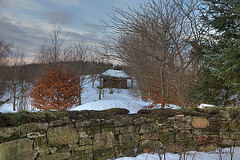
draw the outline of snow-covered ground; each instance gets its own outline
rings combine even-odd
[[[103,89],[102,91],[101,100],[99,100],[99,90],[97,87],[99,86],[99,82],[97,81],[96,80],[93,89],[89,76],[88,77],[87,75],[86,80],[83,84],[82,103],[82,105],[76,106],[68,110],[102,110],[114,108],[124,108],[129,110],[129,113],[136,113],[145,106],[149,105],[151,103],[149,102],[144,102],[140,97],[140,96],[135,93],[133,97],[133,95],[129,89]],[[13,111],[13,104],[10,102],[3,104],[0,108],[0,112],[5,113],[12,112],[16,112],[18,111]],[[26,107],[26,111],[40,111],[32,106],[31,107],[30,102],[28,97],[28,106]],[[2,100],[6,99],[10,97],[9,93],[2,98]],[[174,109],[180,108],[179,107],[172,105],[170,106]],[[110,94],[110,91],[113,91],[113,94]]]
[[[168,160],[240,160],[240,147],[237,147],[232,150],[229,148],[220,149],[222,150],[220,152],[219,150],[208,152],[200,152],[194,151],[186,152],[185,157],[184,157],[183,153],[181,156],[178,154],[166,153],[165,155],[165,159]],[[146,154],[142,154],[136,157],[126,157],[115,159],[118,160],[160,160],[159,154],[155,153],[154,154],[148,153],[144,153]],[[164,160],[164,155],[160,155],[162,160]],[[232,152],[232,157],[231,155]]]

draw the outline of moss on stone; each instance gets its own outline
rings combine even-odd
[[[174,141],[175,138],[173,137],[175,137],[174,133],[170,132],[165,132],[167,133],[160,133],[159,136],[160,141],[165,145],[173,144],[175,140]]]

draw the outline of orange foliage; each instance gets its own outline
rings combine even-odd
[[[29,96],[32,98],[31,105],[39,109],[50,110],[48,109],[64,110],[70,107],[71,107],[78,102],[78,97],[82,89],[79,82],[77,78],[74,77],[74,75],[71,70],[67,71],[66,70],[66,74],[59,69],[50,69],[47,74],[45,74],[38,80]]]
[[[179,104],[178,97],[177,99],[176,91],[172,88],[174,87],[170,87],[170,85],[165,85],[165,86],[164,90],[161,86],[161,83],[154,80],[150,82],[151,86],[146,89],[146,92],[147,96],[143,98],[145,98],[150,99],[152,102],[152,104],[146,107],[151,108],[153,108],[157,106],[159,104],[161,104],[161,108],[164,108],[165,106],[170,108],[169,104],[175,104],[175,105]]]

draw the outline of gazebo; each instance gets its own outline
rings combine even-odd
[[[118,70],[110,69],[106,71],[101,74],[100,76],[102,83],[102,87],[105,88],[111,88],[126,89],[128,88],[127,81],[128,79],[132,79],[122,70]]]

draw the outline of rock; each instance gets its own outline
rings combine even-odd
[[[142,140],[147,140],[145,139],[152,140],[158,140],[158,137],[159,133],[158,132],[155,132],[151,133],[146,133],[140,136],[141,141]]]
[[[165,132],[167,133],[160,133],[159,136],[160,141],[163,142],[164,146],[165,145],[173,144],[175,140],[175,138],[173,137],[175,137],[174,133],[170,132]]]
[[[199,117],[193,117],[192,122],[192,126],[195,128],[207,128],[208,127],[210,123],[209,120],[205,119],[207,118]]]
[[[79,138],[87,138],[88,136],[88,134],[87,133],[83,131],[84,132],[79,132]]]
[[[39,131],[40,130],[47,131],[49,126],[49,124],[47,123],[37,123],[37,127]]]
[[[56,153],[49,155],[47,155],[45,160],[60,160],[69,159],[71,156],[72,155],[68,152],[64,152],[66,153]]]
[[[87,127],[90,125],[90,121],[88,120],[83,121],[74,123],[76,124],[76,128]]]
[[[229,122],[229,129],[232,131],[238,131],[239,133],[240,129],[240,124],[237,120],[233,120]]]
[[[114,120],[114,124],[116,127],[121,126],[123,126],[131,124],[131,123],[133,120],[133,118],[128,116],[117,116]]]
[[[65,122],[64,120],[54,120],[56,121],[51,121],[49,124],[50,127],[56,126],[60,126],[66,123]]]
[[[95,134],[93,141],[94,150],[109,148],[111,148],[115,146],[115,140],[116,142],[114,134],[111,130],[110,132],[106,132],[100,133]]]
[[[153,124],[155,123],[145,123],[143,124],[142,124],[139,132],[140,134],[150,132],[154,132],[155,131],[155,127],[157,127]]]
[[[41,134],[38,132],[32,132],[27,134],[27,138],[32,139],[36,139],[34,138],[46,136],[46,134]]]
[[[112,158],[115,156],[115,152],[114,148],[106,148],[108,149],[93,150],[93,160],[104,160]]]
[[[68,126],[59,127],[49,128],[47,132],[47,136],[48,140],[50,146],[67,145],[73,144],[78,142],[78,134],[76,128],[75,129],[73,125],[66,125]]]
[[[229,139],[233,140],[240,139],[240,134],[238,132],[234,131],[228,131],[230,130],[226,131],[220,131],[219,134],[220,138],[223,139]]]
[[[145,119],[144,121],[145,118],[144,117],[141,117],[134,119],[134,122],[133,120],[134,124],[139,124],[144,123]]]
[[[122,147],[123,145],[123,148],[127,148],[131,147],[130,148],[134,147],[138,145],[139,137],[139,135],[134,133],[129,133],[127,134],[120,134],[119,137],[119,143]]]
[[[52,154],[56,153],[57,149],[56,147],[51,147],[49,150],[51,154]]]
[[[17,127],[8,127],[10,128],[5,127],[4,128],[0,128],[0,142],[3,142],[8,140],[12,140],[18,138],[20,134],[20,129]]]
[[[0,159],[3,160],[22,160],[24,159],[29,160],[33,160],[36,158],[37,154],[37,152],[32,150],[33,145],[33,141],[28,139],[17,139],[19,140],[14,140],[9,142],[1,143],[0,146]]]
[[[189,124],[182,122],[177,123],[173,124],[173,127],[178,130],[187,130],[192,129],[192,126]]]
[[[93,143],[92,139],[88,138],[82,138],[82,140],[81,138],[79,142],[80,146],[88,145],[92,145]]]
[[[183,147],[181,145],[175,144],[171,144],[173,145],[166,146],[165,152],[166,150],[166,152],[177,153],[181,153],[183,151]]]
[[[91,160],[93,159],[92,146],[86,146],[86,148],[83,148],[83,145],[82,147],[76,148],[76,149],[72,151],[72,157],[70,157],[74,160]]]
[[[26,124],[19,126],[21,134],[24,136],[28,135],[26,134],[30,132],[36,131],[38,127],[37,123],[28,123],[30,124]]]
[[[127,126],[121,127],[119,128],[120,134],[131,133],[136,133],[139,129],[139,127],[131,125],[132,126]]]
[[[149,149],[162,148],[163,146],[162,142],[161,141],[149,140],[141,140],[140,143],[140,148],[145,148]]]
[[[198,144],[204,144],[217,142],[219,137],[218,135],[203,135],[201,136],[195,136],[194,139],[195,143]]]
[[[193,137],[193,133],[192,135],[191,132],[188,130],[181,130],[180,132],[176,133],[175,139],[178,141],[180,140],[189,139]]]
[[[205,144],[207,145],[203,145],[199,146],[198,150],[201,151],[205,152],[214,151],[216,150],[217,146],[216,144]]]

